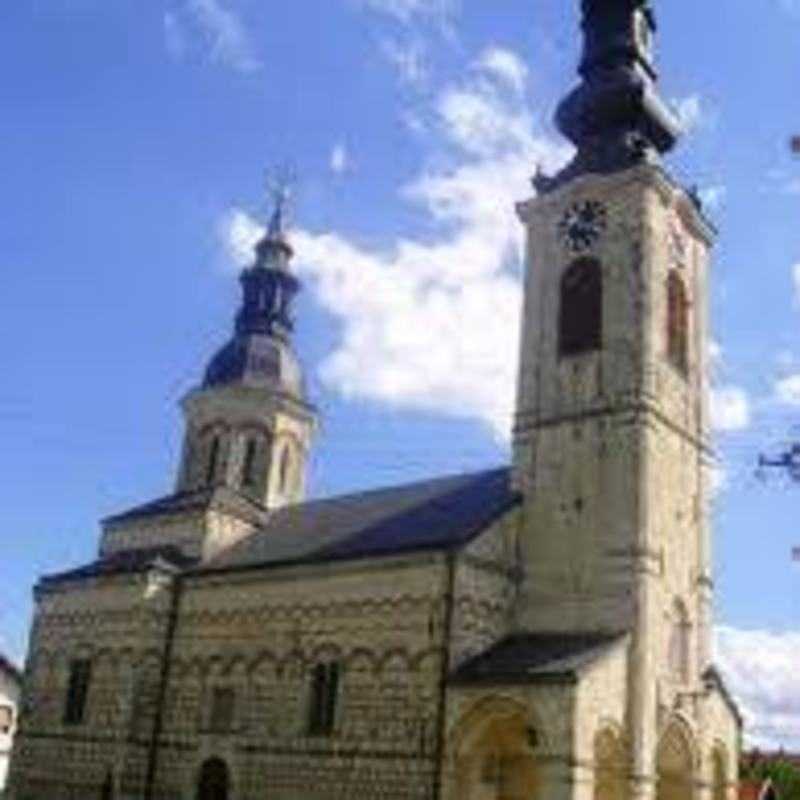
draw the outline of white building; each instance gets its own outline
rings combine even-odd
[[[21,673],[13,663],[0,654],[0,798],[4,793],[14,734],[16,729],[17,717],[17,711],[21,689]]]

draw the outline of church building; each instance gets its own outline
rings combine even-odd
[[[649,0],[582,0],[584,47],[578,84],[559,106],[556,124],[576,149],[563,171],[534,177],[536,196],[517,207],[527,234],[524,311],[512,464],[504,468],[323,499],[306,499],[305,471],[318,420],[292,343],[292,302],[299,288],[280,206],[241,277],[242,299],[231,339],[209,362],[201,383],[184,398],[185,440],[173,493],[103,520],[97,558],[88,564],[39,579],[19,726],[9,778],[12,800],[629,800],[734,800],[742,720],[711,660],[713,582],[709,498],[708,289],[715,232],[695,195],[676,182],[661,161],[679,138],[679,125],[658,92],[653,53],[656,22]]]

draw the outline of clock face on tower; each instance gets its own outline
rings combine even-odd
[[[586,200],[573,203],[564,213],[558,225],[558,235],[564,246],[577,253],[587,250],[595,244],[606,229],[607,223],[607,214],[605,206],[600,202],[593,200]]]

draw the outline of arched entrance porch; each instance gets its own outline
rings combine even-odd
[[[536,757],[536,750],[540,743],[540,734],[520,705],[508,701],[496,700],[479,704],[464,719],[458,728],[454,743],[455,795],[459,800],[538,800],[542,795],[542,780],[541,769]]]

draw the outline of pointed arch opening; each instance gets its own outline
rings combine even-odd
[[[620,735],[611,728],[605,728],[596,735],[594,743],[594,800],[625,800],[628,796],[628,765],[625,748]]]
[[[602,270],[600,262],[592,258],[581,258],[571,264],[562,277],[560,287],[558,351],[560,357],[568,357],[598,350],[602,348],[603,306],[603,289]]]
[[[694,794],[693,765],[693,741],[687,726],[676,720],[666,730],[659,743],[656,760],[657,782],[656,800],[691,800]]]
[[[712,796],[713,800],[726,800],[727,796],[728,771],[727,758],[725,750],[722,745],[717,745],[712,752]]]
[[[228,800],[230,779],[227,764],[221,758],[210,758],[203,763],[199,772],[196,800]]]
[[[671,270],[667,278],[667,357],[671,364],[680,372],[685,375],[688,371],[688,350],[689,338],[688,299],[684,280],[677,270]]]
[[[537,728],[532,724],[523,710],[501,702],[496,705],[490,704],[465,718],[462,729],[456,735],[455,770],[456,796],[465,800],[539,800],[542,796],[542,772],[536,753],[541,746],[542,738]]]

